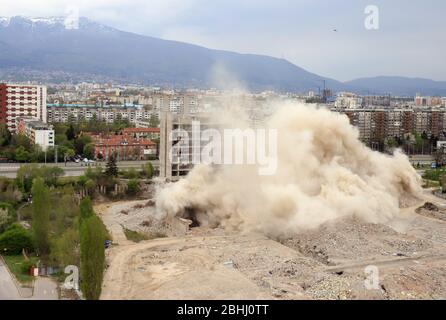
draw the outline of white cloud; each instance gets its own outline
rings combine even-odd
[[[133,0],[129,1],[123,0],[34,0],[0,0],[0,16],[12,16],[16,15],[33,16],[43,16],[64,15],[67,7],[78,7],[81,16],[85,16],[94,19],[101,19],[109,22],[118,21],[127,21],[131,23],[135,18],[149,24],[164,22],[170,20],[189,8],[196,0]]]

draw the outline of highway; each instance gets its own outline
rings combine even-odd
[[[49,163],[45,164],[41,163],[38,165],[44,165],[50,167],[57,166],[65,170],[65,176],[81,176],[88,167],[94,168],[98,166],[105,168],[107,162],[99,162],[93,163],[88,166],[84,163],[67,162],[67,164],[63,163]],[[15,178],[18,170],[22,164],[20,163],[0,163],[0,177]],[[142,165],[147,163],[149,161],[122,161],[117,163],[119,169],[127,169],[131,168],[140,169]],[[156,161],[151,161],[155,169],[159,167],[159,160],[154,160]]]

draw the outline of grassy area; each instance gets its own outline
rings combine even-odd
[[[446,169],[433,169],[429,170],[426,170],[424,174],[423,173],[423,178],[427,180],[435,181],[440,182],[440,178],[444,175],[446,175]]]
[[[423,188],[436,188],[440,187],[440,182],[436,181],[426,180],[424,180]]]
[[[18,281],[23,284],[29,284],[33,279],[33,277],[29,275],[28,270],[30,265],[36,263],[38,259],[35,257],[31,257],[26,261],[22,254],[15,256],[2,256],[6,263],[9,269],[15,276]]]
[[[145,235],[141,233],[131,230],[124,228],[124,232],[128,240],[138,243],[145,240],[149,240],[149,238]]]
[[[63,177],[59,177],[57,181],[57,185],[60,186],[70,185],[74,185],[78,182],[79,178],[78,177],[64,176]]]

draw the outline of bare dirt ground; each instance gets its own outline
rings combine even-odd
[[[163,238],[135,243],[127,240],[122,227],[141,232],[153,232],[142,222],[150,220],[154,210],[145,201],[121,202],[95,206],[117,245],[107,251],[108,266],[103,285],[102,299],[446,299],[446,223],[443,218],[446,214],[446,201],[426,192],[424,200],[402,210],[402,218],[393,222],[390,226],[363,223],[352,218],[325,225],[317,230],[309,231],[290,238],[277,241],[255,234],[244,235],[228,233],[221,229],[193,228],[183,236]],[[367,266],[375,266],[378,273],[378,281],[372,289],[367,289],[364,282],[370,278],[365,271]],[[436,207],[427,206],[417,210],[428,201]],[[156,232],[169,232],[160,228]]]

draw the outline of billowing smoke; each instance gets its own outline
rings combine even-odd
[[[347,116],[310,106],[291,102],[282,102],[275,113],[270,117],[265,127],[278,129],[278,165],[276,174],[268,176],[259,175],[256,166],[242,166],[212,167],[199,165],[183,180],[170,184],[158,191],[156,203],[158,215],[164,216],[190,217],[191,212],[201,225],[220,226],[230,230],[249,231],[259,231],[271,236],[288,235],[319,226],[324,223],[347,217],[355,217],[365,222],[378,223],[386,223],[399,216],[401,202],[408,198],[418,198],[421,193],[420,183],[421,179],[409,162],[405,155],[397,150],[392,156],[372,151],[360,142],[358,130],[350,125]]]

